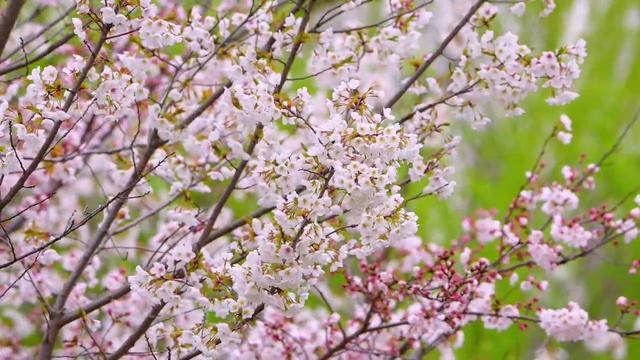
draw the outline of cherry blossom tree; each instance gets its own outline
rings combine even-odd
[[[554,49],[536,50],[520,42],[517,34],[501,30],[500,19],[552,15],[554,0],[506,1],[470,0],[386,0],[382,1],[252,0],[191,3],[143,0],[8,1],[0,19],[0,269],[0,358],[177,359],[321,359],[420,358],[434,350],[451,359],[470,323],[481,322],[488,331],[502,331],[510,327],[542,332],[555,342],[583,342],[589,350],[624,357],[625,340],[640,333],[619,321],[638,312],[637,300],[614,296],[608,300],[620,308],[621,319],[593,319],[571,298],[563,308],[548,308],[539,300],[554,272],[615,242],[622,248],[638,236],[640,197],[631,192],[617,204],[586,208],[581,200],[596,191],[596,176],[636,120],[632,118],[613,147],[596,162],[567,164],[559,174],[545,171],[545,152],[550,143],[569,144],[572,139],[572,121],[565,115],[558,119],[508,209],[473,211],[460,226],[460,236],[446,245],[418,236],[419,219],[408,204],[427,196],[446,201],[455,190],[454,174],[460,126],[480,129],[492,121],[526,121],[523,102],[531,93],[545,93],[549,107],[567,104],[579,95],[572,89],[587,53],[584,40]],[[506,292],[520,292],[523,300],[509,301]]]

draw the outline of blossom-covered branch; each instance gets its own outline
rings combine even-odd
[[[457,239],[441,244],[418,235],[420,219],[410,206],[426,196],[445,201],[455,192],[461,127],[482,128],[493,120],[525,114],[524,101],[532,93],[542,93],[550,106],[564,105],[578,97],[573,87],[587,54],[584,40],[546,51],[535,51],[499,24],[542,6],[542,17],[552,14],[554,0],[499,2],[480,0],[223,1],[210,5],[188,5],[184,2],[61,0],[62,10],[44,6],[39,16],[27,17],[36,5],[14,0],[0,19],[0,122],[0,266],[3,283],[0,292],[0,346],[0,357],[50,359],[56,357],[175,359],[210,358],[360,358],[419,357],[436,349],[447,355],[462,343],[466,326],[480,320],[489,331],[534,324],[557,341],[583,341],[594,351],[617,352],[638,330],[593,319],[574,301],[559,309],[541,303],[535,292],[545,292],[556,269],[637,237],[640,203],[627,209],[631,196],[613,207],[581,205],[595,188],[597,173],[622,142],[633,121],[599,161],[564,166],[559,177],[545,167],[546,150],[552,143],[569,144],[573,135],[571,120],[565,114],[556,122],[526,180],[507,209],[474,212],[464,219]],[[617,299],[621,318],[637,311],[637,301]],[[501,290],[502,285],[520,294],[517,301]],[[23,346],[26,340],[36,338],[37,346]]]

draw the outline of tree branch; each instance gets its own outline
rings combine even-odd
[[[1,56],[5,47],[21,9],[26,1],[24,0],[9,0],[8,7],[4,10],[2,15],[0,18],[0,54]]]
[[[408,90],[432,64],[444,51],[450,43],[457,35],[486,0],[479,0],[474,4],[473,4],[469,10],[448,36],[443,41],[435,52],[431,54],[428,58],[407,81],[405,81],[401,88],[385,103],[384,108],[391,108]]]

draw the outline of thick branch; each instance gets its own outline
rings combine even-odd
[[[130,335],[117,350],[110,354],[106,359],[109,360],[114,360],[118,359],[127,354],[129,350],[133,347],[139,338],[143,336],[147,329],[153,324],[153,320],[157,317],[166,304],[167,303],[162,302],[154,306],[150,312],[141,323],[138,327],[135,332]]]
[[[4,11],[0,19],[0,55],[1,55],[5,47],[19,14],[21,9],[26,1],[24,0],[10,0],[8,6]]]

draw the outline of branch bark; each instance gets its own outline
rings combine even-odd
[[[8,6],[5,10],[0,18],[0,56],[1,56],[17,19],[20,12],[26,0],[10,0]]]

